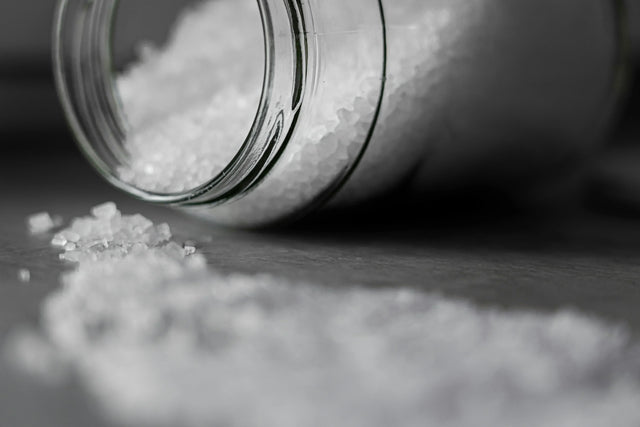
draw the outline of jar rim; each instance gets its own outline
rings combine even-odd
[[[251,128],[238,151],[222,171],[200,186],[177,193],[158,193],[140,188],[121,179],[116,172],[117,168],[128,155],[123,144],[126,137],[122,108],[117,100],[113,79],[111,43],[114,18],[119,0],[106,0],[88,3],[84,0],[59,0],[55,17],[53,54],[55,81],[65,114],[83,154],[104,178],[116,187],[140,199],[154,203],[181,206],[224,203],[249,191],[269,170],[285,148],[288,138],[297,121],[304,95],[309,64],[308,55],[309,47],[305,39],[297,36],[307,32],[307,24],[300,2],[289,0],[256,0],[262,22],[265,58],[260,100]]]

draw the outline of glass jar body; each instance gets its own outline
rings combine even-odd
[[[109,97],[113,90],[99,72],[87,73],[80,63],[103,62],[92,69],[103,70],[108,63],[108,30],[94,21],[94,44],[70,49],[70,40],[88,27],[71,24],[91,21],[74,10],[70,0],[59,11],[57,58],[58,81],[70,120],[85,152],[110,181],[129,192],[150,201],[181,206],[215,221],[238,226],[259,226],[296,217],[320,207],[355,204],[409,185],[416,195],[457,182],[485,180],[494,185],[518,189],[562,179],[561,175],[585,163],[605,129],[615,104],[621,66],[620,21],[615,2],[608,0],[480,0],[388,0],[258,1],[263,20],[266,64],[263,94],[254,125],[234,162],[202,186],[176,194],[161,194],[126,183],[114,170],[127,161],[126,126],[118,124],[118,103]],[[105,10],[115,7],[115,2],[102,1]]]

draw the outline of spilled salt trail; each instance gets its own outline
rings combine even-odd
[[[404,288],[377,290],[348,286],[325,287],[263,275],[221,274],[210,269],[191,241],[182,246],[173,240],[168,224],[156,225],[140,215],[123,215],[111,203],[93,211],[91,216],[75,219],[59,238],[73,238],[76,249],[62,249],[62,258],[74,262],[76,268],[62,277],[62,287],[45,302],[42,312],[42,330],[38,333],[18,333],[8,345],[8,354],[30,372],[51,380],[67,370],[77,374],[111,418],[125,425],[205,427],[213,425],[294,427],[340,425],[356,426],[527,427],[550,426],[634,427],[640,424],[640,369],[637,350],[625,330],[569,311],[547,314],[493,310]]]

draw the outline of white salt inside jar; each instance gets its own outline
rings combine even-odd
[[[252,125],[260,98],[264,65],[264,54],[260,13],[251,1],[210,1],[188,7],[178,19],[167,43],[162,47],[142,45],[139,60],[122,72],[117,82],[117,88],[128,125],[126,145],[130,161],[119,168],[120,178],[148,191],[174,193],[189,190],[204,184],[223,170],[240,148]]]
[[[475,0],[401,0],[313,1],[295,5],[274,0],[204,1],[180,17],[166,46],[147,51],[111,85],[118,96],[117,110],[88,109],[67,84],[68,110],[82,145],[108,179],[125,190],[151,201],[189,207],[198,215],[237,226],[258,226],[293,217],[328,204],[341,205],[356,203],[409,184],[419,191],[462,179],[490,181],[494,184],[521,188],[578,166],[593,151],[613,109],[621,64],[618,11],[613,0]],[[75,53],[63,40],[82,28],[65,30],[61,46],[70,50],[70,65],[82,60],[82,52],[99,50],[100,45],[80,46]],[[109,88],[109,79],[96,81],[85,78],[85,85]],[[80,18],[67,8],[63,19],[76,21]],[[69,65],[61,59],[57,73],[64,76]]]

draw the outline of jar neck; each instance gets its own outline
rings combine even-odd
[[[222,172],[201,187],[177,194],[159,194],[146,191],[129,184],[118,178],[117,168],[128,163],[128,154],[126,146],[127,126],[123,109],[118,100],[114,79],[112,45],[114,23],[119,0],[88,1],[84,0],[61,0],[57,8],[54,39],[54,61],[57,87],[69,122],[82,151],[97,170],[114,185],[144,200],[165,204],[180,205],[218,203],[237,197],[248,190],[266,174],[284,147],[298,119],[310,70],[309,38],[302,36],[309,32],[308,23],[309,10],[304,10],[306,1],[258,0],[263,27],[265,55],[265,64],[261,98],[253,124],[239,151]]]

